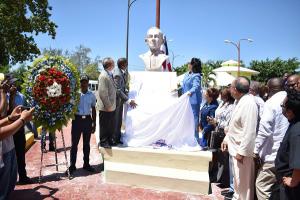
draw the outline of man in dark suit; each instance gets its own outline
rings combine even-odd
[[[117,90],[113,77],[114,62],[112,58],[104,58],[103,61],[103,66],[104,70],[101,73],[98,80],[99,108],[99,113],[100,135],[100,146],[106,148],[110,148],[114,143],[112,139],[114,139],[112,137],[115,131],[115,120],[116,98],[116,94]]]
[[[128,97],[128,89],[129,91],[128,84],[128,78],[129,76],[127,66],[128,68],[128,64],[126,58],[119,58],[117,62],[118,67],[114,71],[114,78],[117,89],[116,110],[115,112],[116,116],[116,126],[115,124],[116,129],[114,133],[112,138],[113,140],[113,145],[123,144],[121,140],[121,129],[122,123],[123,105],[124,103],[128,103],[132,108],[135,108],[137,104],[136,104],[134,100],[130,100]]]

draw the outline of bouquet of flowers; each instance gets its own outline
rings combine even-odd
[[[24,91],[25,96],[30,106],[35,108],[34,117],[34,121],[37,126],[41,125],[48,130],[52,132],[62,129],[62,126],[68,123],[69,119],[73,117],[77,110],[77,105],[79,101],[79,73],[72,63],[65,58],[56,56],[57,57],[44,56],[44,57],[37,59],[25,74]]]

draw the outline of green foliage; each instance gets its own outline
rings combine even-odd
[[[46,49],[48,48],[44,48],[42,53],[43,55],[54,56],[64,56],[63,51],[62,49],[51,48],[50,46],[50,48]]]
[[[84,68],[84,72],[90,79],[91,80],[98,80],[98,78],[100,74],[99,67],[98,69],[98,65],[97,63],[93,63],[88,65]]]
[[[0,66],[0,73],[5,73],[3,74],[9,73],[10,66],[8,65],[3,65],[5,66]]]
[[[24,82],[25,76],[25,72],[28,71],[28,66],[25,66],[27,65],[23,63],[23,64],[20,65],[16,70],[12,71],[13,77],[18,79],[17,86],[20,86],[21,88],[21,86]]]
[[[88,55],[91,53],[91,49],[82,45],[80,45],[74,49],[76,50],[70,53],[68,50],[66,50],[55,48],[44,48],[43,51],[43,55],[50,56],[62,56],[67,58],[71,60],[72,64],[73,63],[80,73],[85,73],[93,80],[97,80],[100,73],[99,70],[98,66],[101,61],[99,56],[97,56],[93,61],[92,58]]]
[[[91,54],[91,49],[83,45],[79,45],[73,53],[72,52],[69,58],[75,65],[79,70],[81,73],[84,72],[84,68],[90,64],[91,64],[91,58],[89,56],[90,52]]]
[[[215,76],[216,75],[214,71],[213,73],[214,66],[212,65],[208,62],[209,63],[204,63],[202,66],[202,75],[201,77],[202,85],[207,88],[208,87],[210,82],[213,82],[214,86],[216,85],[216,80],[211,76],[213,75]]]
[[[187,72],[188,70],[188,63],[185,64],[179,67],[173,68],[173,72],[174,70],[177,74],[177,76],[179,76]]]
[[[251,69],[261,72],[258,75],[252,76],[252,79],[261,82],[265,82],[269,79],[275,77],[282,77],[284,73],[288,72],[289,73],[294,73],[297,68],[299,67],[300,63],[298,59],[296,58],[292,58],[287,60],[283,60],[279,58],[277,58],[273,60],[268,59],[260,61],[256,60],[251,61],[250,66]]]
[[[209,60],[204,64],[206,65],[212,68],[213,69],[215,69],[221,67],[223,66],[221,64],[225,61],[219,60],[215,61],[211,60]]]
[[[202,84],[204,87],[208,87],[208,84],[212,81],[216,86],[216,81],[212,76],[212,75],[216,75],[212,70],[220,66],[222,62],[220,61],[207,61],[207,62],[202,64],[202,71],[201,80]],[[177,74],[177,76],[179,76],[187,72],[188,70],[188,63],[173,69]]]
[[[7,65],[10,63],[14,64],[34,58],[36,55],[40,54],[40,51],[36,44],[33,36],[42,33],[46,33],[54,39],[56,34],[55,30],[57,26],[49,19],[51,15],[50,12],[52,8],[48,4],[48,0],[2,0],[0,2],[0,65]]]

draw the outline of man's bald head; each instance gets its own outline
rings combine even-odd
[[[286,85],[287,89],[296,89],[298,81],[299,81],[300,77],[298,74],[294,74],[290,76],[289,76],[286,82]]]
[[[250,88],[250,80],[248,78],[244,77],[238,77],[237,79],[236,77],[235,83],[235,87],[238,92],[244,94],[248,93]]]
[[[284,82],[285,81],[281,78],[272,78],[268,80],[267,85],[269,90],[268,94],[268,98],[269,98],[275,94],[276,93],[283,90]]]
[[[248,93],[249,91],[250,86],[250,82],[248,78],[244,77],[237,77],[232,83],[230,89],[231,95],[236,99],[240,99],[243,95]]]

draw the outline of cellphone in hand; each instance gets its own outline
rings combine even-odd
[[[32,108],[27,106],[22,106],[21,109],[22,111],[26,110],[30,110]]]

